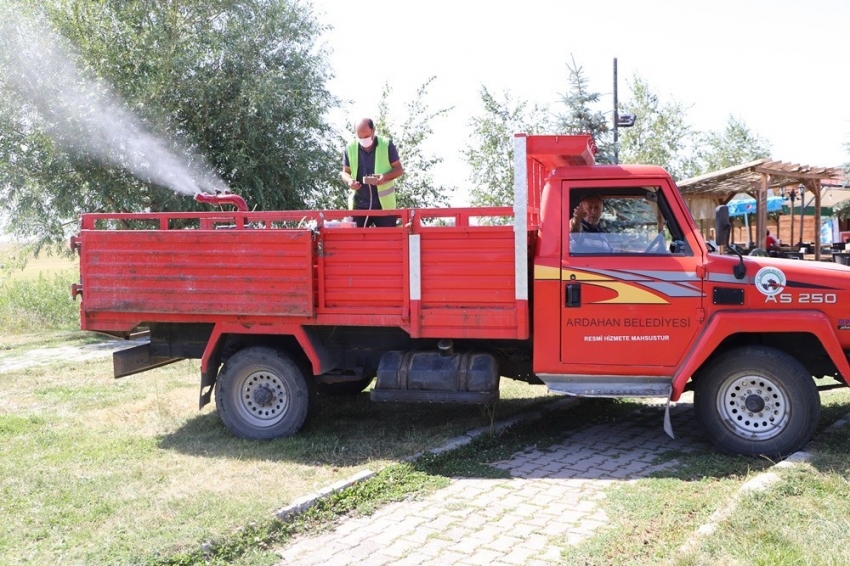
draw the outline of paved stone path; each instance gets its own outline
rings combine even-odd
[[[599,503],[613,483],[643,478],[654,472],[675,466],[675,460],[654,465],[655,458],[667,450],[689,451],[709,447],[694,418],[691,403],[681,403],[671,410],[676,441],[667,437],[662,430],[663,407],[651,407],[616,423],[590,426],[577,430],[561,443],[542,450],[530,448],[494,465],[510,472],[512,479],[453,479],[449,486],[417,501],[389,504],[370,516],[344,519],[333,532],[311,537],[299,537],[280,551],[284,559],[278,566],[331,564],[394,565],[541,565],[558,563],[563,549],[592,535],[609,520]]]

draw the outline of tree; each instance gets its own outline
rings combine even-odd
[[[194,201],[173,191],[193,192],[228,186],[260,209],[301,208],[322,200],[338,174],[338,147],[324,114],[339,103],[324,87],[330,76],[326,54],[315,46],[322,27],[298,0],[181,0],[177,2],[86,0],[0,0],[0,78],[0,211],[10,216],[11,230],[19,236],[35,236],[45,241],[64,240],[66,224],[85,211],[186,210],[196,208]],[[74,47],[71,55],[62,52],[63,36]]]
[[[572,64],[567,64],[569,75],[569,90],[561,96],[561,100],[566,108],[565,112],[557,115],[555,119],[555,127],[558,132],[569,134],[589,134],[593,136],[598,150],[596,161],[600,163],[613,163],[613,142],[608,122],[603,113],[592,109],[592,105],[598,104],[600,99],[600,93],[590,92],[587,79],[583,73],[582,67],[578,66],[573,57]]]
[[[429,138],[433,133],[432,121],[443,117],[451,111],[452,107],[435,110],[431,110],[426,100],[429,86],[437,78],[432,76],[417,89],[415,97],[407,103],[403,121],[399,123],[390,110],[391,87],[387,84],[383,88],[376,125],[377,131],[393,139],[398,149],[405,172],[396,185],[397,204],[398,208],[422,208],[447,206],[451,195],[457,188],[435,183],[433,170],[443,159],[427,152],[425,146]]]
[[[676,102],[663,103],[651,89],[646,81],[636,75],[629,84],[631,97],[622,106],[624,113],[634,114],[637,118],[633,127],[622,130],[621,137],[620,158],[623,163],[652,164],[663,167],[677,180],[690,177],[697,173],[699,166],[694,156],[695,133],[686,120],[687,109],[680,103]]]
[[[527,102],[513,100],[509,92],[504,92],[502,101],[497,99],[482,85],[480,94],[484,114],[471,118],[472,134],[469,142],[462,153],[471,170],[470,180],[474,183],[471,192],[471,202],[473,206],[503,206],[513,204],[513,189],[514,175],[513,162],[514,156],[513,135],[518,132],[535,133],[545,130],[547,121],[546,113],[538,106],[529,107]]]
[[[701,164],[701,173],[706,173],[742,164],[759,159],[770,157],[770,142],[750,130],[743,121],[730,116],[723,132],[710,132],[702,136],[701,148],[698,157]]]

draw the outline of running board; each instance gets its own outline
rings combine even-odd
[[[554,374],[536,374],[545,383],[550,391],[578,397],[670,397],[672,386],[670,377],[644,376],[634,377],[612,376],[589,376]]]

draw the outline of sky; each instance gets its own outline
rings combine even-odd
[[[340,0],[309,0],[319,21],[331,27],[319,40],[330,52],[330,61],[336,75],[327,88],[346,102],[343,110],[330,115],[335,125],[346,131],[354,119],[376,115],[384,83],[392,86],[391,113],[398,115],[422,84],[435,75],[426,100],[432,109],[455,107],[447,116],[432,122],[434,133],[426,149],[445,160],[436,172],[441,183],[461,187],[453,199],[455,205],[465,204],[468,170],[460,155],[471,131],[469,118],[483,113],[479,93],[483,85],[494,95],[509,91],[512,97],[560,110],[560,96],[569,89],[567,64],[574,59],[588,79],[591,92],[601,93],[601,111],[613,109],[613,60],[617,58],[619,102],[629,96],[629,81],[639,75],[663,101],[685,104],[689,123],[699,131],[722,131],[731,114],[771,144],[772,159],[815,166],[837,166],[850,161],[850,43],[850,0],[715,0],[711,1],[635,0],[524,0],[520,2],[469,0],[367,0],[359,3]]]

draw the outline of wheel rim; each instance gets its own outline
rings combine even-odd
[[[721,387],[717,402],[717,408],[724,422],[736,435],[758,440],[766,440],[780,434],[788,424],[791,413],[788,393],[776,380],[762,376],[745,376],[726,379]]]
[[[242,382],[238,391],[239,399],[236,405],[241,417],[253,426],[258,427],[269,427],[274,425],[284,418],[290,406],[290,398],[286,385],[278,376],[268,371],[260,370],[249,374]]]

